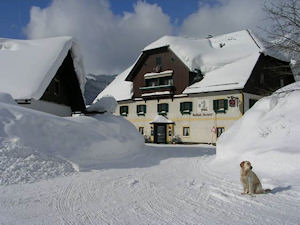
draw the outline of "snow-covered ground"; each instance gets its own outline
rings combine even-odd
[[[271,194],[252,196],[239,194],[242,190],[238,179],[240,171],[236,171],[234,180],[226,179],[209,166],[215,157],[215,148],[207,146],[185,146],[147,145],[144,153],[122,168],[110,168],[85,172],[78,172],[71,175],[27,184],[19,184],[0,187],[0,220],[4,225],[17,224],[154,224],[273,224],[299,224],[300,218],[298,211],[300,207],[300,193],[293,190],[293,187],[276,187]]]
[[[10,225],[15,224],[183,224],[268,224],[276,225],[283,224],[300,224],[300,178],[300,156],[299,143],[300,123],[299,117],[300,81],[279,90],[271,96],[260,100],[241,119],[222,135],[217,144],[217,148],[206,145],[144,145],[143,140],[134,127],[122,118],[106,114],[94,117],[61,118],[22,108],[16,105],[9,95],[0,94],[0,176],[2,184],[0,188],[0,224]],[[243,160],[250,160],[264,187],[272,189],[272,193],[252,196],[241,195],[242,187],[239,180],[240,174],[239,162]]]

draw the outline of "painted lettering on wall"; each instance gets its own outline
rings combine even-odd
[[[209,110],[209,100],[207,99],[202,99],[198,101],[197,104],[197,114],[204,112],[210,111]]]

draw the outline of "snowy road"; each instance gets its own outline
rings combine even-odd
[[[147,145],[147,154],[136,158],[133,162],[123,165],[118,168],[108,167],[101,170],[81,172],[68,176],[51,179],[29,184],[20,184],[0,187],[0,224],[6,225],[15,224],[139,224],[273,224],[300,224],[300,193],[288,186],[275,188],[272,194],[264,195],[259,195],[255,197],[241,195],[241,186],[237,178],[232,181],[224,178],[209,168],[209,163],[214,156],[215,149],[210,147]]]

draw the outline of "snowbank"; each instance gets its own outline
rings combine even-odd
[[[118,104],[115,99],[114,97],[110,96],[105,96],[100,99],[96,100],[98,101],[94,103],[90,106],[87,109],[88,112],[105,112],[114,113],[116,109]]]
[[[1,101],[3,99],[0,95],[0,184],[9,184],[23,182],[32,182],[40,179],[54,177],[59,175],[71,173],[76,170],[87,170],[100,168],[105,164],[117,164],[126,160],[130,160],[137,154],[144,150],[144,143],[143,138],[138,132],[135,127],[123,118],[105,114],[92,117],[81,116],[70,118],[63,118],[40,112],[24,108],[17,105],[9,104]]]
[[[283,182],[293,183],[299,185],[299,179],[297,178],[300,172],[300,140],[299,136],[300,130],[300,119],[299,115],[300,101],[300,82],[296,82],[277,91],[271,96],[263,98],[259,101],[238,121],[220,137],[217,143],[217,152],[215,162],[225,173],[232,170],[239,171],[239,163],[243,160],[248,160],[252,162],[254,170],[268,179],[277,179]],[[226,164],[226,166],[220,166],[220,164]]]

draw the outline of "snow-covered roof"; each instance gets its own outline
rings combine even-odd
[[[242,30],[242,31],[221,35],[214,37],[202,39],[191,38],[171,36],[164,36],[156,41],[145,47],[143,51],[146,51],[162,47],[167,46],[175,53],[188,68],[192,71],[196,69],[200,69],[202,73],[206,73],[216,69],[225,65],[246,57],[254,53],[260,52],[264,50],[258,45],[250,32],[246,30]]]
[[[168,123],[166,124],[174,123],[174,122],[161,115],[156,115],[156,116],[152,122],[150,123]]]
[[[43,39],[29,40],[21,40],[0,38],[0,91],[8,93],[12,95],[14,99],[40,99],[53,78],[70,50],[72,55],[74,67],[76,72],[82,93],[84,93],[85,75],[82,58],[79,52],[76,42],[70,37],[66,36]]]
[[[95,103],[100,99],[105,96],[112,96],[118,101],[126,100],[131,99],[131,98],[133,94],[133,83],[125,80],[129,73],[132,69],[134,65],[132,65],[120,74],[97,96],[93,102]]]
[[[261,54],[268,55],[278,58],[265,49],[257,37],[250,30],[243,30],[236,32],[217,36],[209,38],[199,39],[174,36],[164,36],[145,47],[142,52],[145,52],[163,47],[167,47],[176,54],[183,63],[188,67],[190,71],[200,70],[204,77],[202,80],[186,88],[182,93],[187,94],[215,91],[238,89],[243,89],[251,74],[258,59]],[[134,66],[120,74],[113,84],[105,89],[100,95],[101,96],[110,94],[114,96],[117,95],[117,100],[131,99],[132,95],[132,83],[128,81],[124,81]],[[125,84],[131,87],[127,91],[123,90]],[[122,87],[122,91],[116,92],[118,87]],[[143,56],[141,54],[136,62]],[[150,76],[148,72],[144,77]]]

